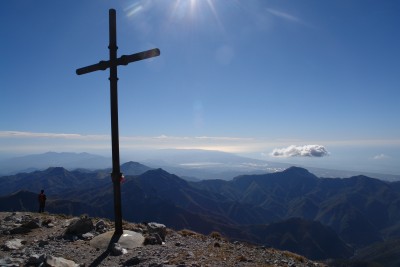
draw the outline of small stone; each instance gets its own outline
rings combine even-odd
[[[44,226],[48,226],[52,221],[53,220],[49,218],[44,220],[43,219],[42,224]]]
[[[82,235],[82,238],[86,240],[90,240],[95,236],[91,233],[86,233]]]
[[[103,220],[99,220],[96,224],[95,227],[96,231],[101,231],[107,228],[107,226]]]
[[[33,220],[31,220],[23,224],[22,224],[21,228],[22,227],[30,229],[35,229],[40,228],[40,227],[39,223]]]
[[[41,255],[33,254],[29,256],[28,261],[27,263],[30,264],[38,265],[39,264],[43,262],[44,262],[45,258],[45,255],[43,254]]]
[[[138,265],[141,261],[142,260],[138,257],[136,256],[132,258],[127,260],[126,262],[125,260],[124,266],[131,266]]]
[[[12,250],[17,250],[21,248],[22,248],[23,244],[22,245],[23,240],[19,239],[12,239],[14,240],[9,240],[5,242],[5,243],[2,247],[3,249],[7,251]]]
[[[78,267],[80,266],[73,261],[65,259],[61,257],[54,257],[49,255],[49,256],[46,257],[45,265],[52,267],[61,267],[59,266],[66,267]]]
[[[162,240],[160,236],[158,234],[154,233],[150,235],[145,237],[143,244],[146,245],[162,245]]]
[[[46,240],[41,240],[38,242],[38,246],[41,247],[43,247],[49,244],[50,243]]]
[[[119,243],[113,243],[110,248],[111,254],[115,256],[119,256],[127,253],[127,250],[123,248],[122,247]]]

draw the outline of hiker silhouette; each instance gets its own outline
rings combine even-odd
[[[38,196],[39,208],[39,213],[40,213],[44,212],[45,204],[47,198],[45,194],[44,195],[44,191],[43,188]]]

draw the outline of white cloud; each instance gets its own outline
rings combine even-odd
[[[374,160],[384,160],[389,158],[390,157],[384,154],[380,154],[373,157]]]
[[[325,147],[320,145],[309,145],[299,146],[291,145],[291,146],[284,148],[275,148],[270,154],[271,156],[276,157],[323,157],[329,155],[329,154]]]

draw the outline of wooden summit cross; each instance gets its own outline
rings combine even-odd
[[[120,171],[119,144],[118,115],[118,103],[117,84],[118,80],[117,73],[117,66],[122,65],[126,65],[133,62],[161,55],[160,54],[160,50],[157,48],[129,55],[124,55],[118,58],[117,57],[116,28],[116,11],[110,8],[109,13],[109,61],[100,61],[99,63],[84,67],[76,70],[76,74],[80,75],[100,70],[110,69],[110,92],[111,114],[111,126],[112,148],[112,161],[113,169],[111,174],[114,192],[114,203],[115,225],[115,235],[122,235],[123,231],[122,226],[121,197],[120,182],[122,175]]]

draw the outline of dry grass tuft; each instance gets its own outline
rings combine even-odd
[[[185,229],[178,231],[179,234],[184,237],[193,237],[201,239],[203,238],[203,235],[198,233],[191,230]]]
[[[236,260],[236,261],[241,262],[246,262],[247,260],[247,258],[245,256],[241,255],[237,257]]]
[[[221,240],[223,239],[222,235],[218,232],[215,231],[211,233],[210,232],[209,236],[214,239]]]
[[[305,257],[294,253],[289,251],[284,251],[281,253],[286,256],[294,259],[298,262],[304,263],[305,261],[306,263],[306,259]]]

